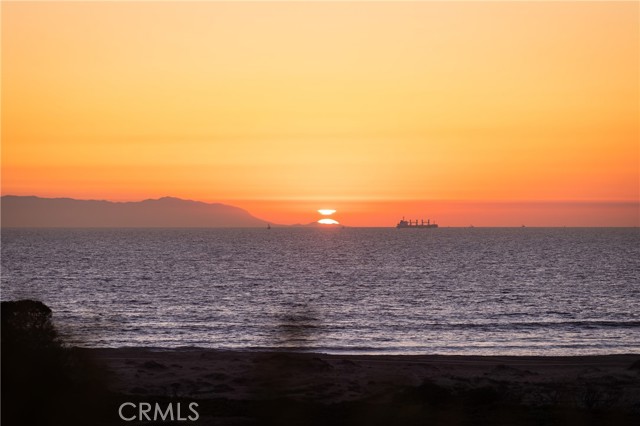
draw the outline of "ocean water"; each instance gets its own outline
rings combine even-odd
[[[53,308],[55,324],[68,344],[93,347],[143,346],[147,347],[282,348],[339,353],[568,355],[585,354],[640,353],[640,229],[519,228],[451,228],[429,229],[353,228],[338,229],[278,228],[267,229],[2,229],[2,300],[38,299]]]

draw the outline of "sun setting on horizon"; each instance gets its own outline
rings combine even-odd
[[[337,220],[329,218],[323,218],[319,220],[316,222],[323,225],[336,225],[340,223]],[[324,216],[330,216],[337,212],[336,211],[335,209],[319,209],[318,212],[319,213]]]
[[[640,226],[639,2],[47,2],[2,2],[2,194],[129,201],[168,196],[234,205],[274,224],[307,223],[340,212],[339,223],[351,226],[394,226],[400,217],[434,217],[444,226]]]

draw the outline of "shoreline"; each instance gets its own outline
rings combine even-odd
[[[534,363],[542,366],[561,365],[603,365],[616,365],[622,362],[640,360],[640,352],[636,353],[631,352],[619,353],[575,355],[521,355],[499,354],[492,355],[425,353],[421,354],[411,353],[385,353],[325,352],[311,349],[291,348],[218,348],[191,346],[175,347],[146,346],[98,347],[73,346],[69,345],[68,349],[89,353],[100,359],[117,359],[116,354],[129,358],[154,358],[158,356],[166,356],[171,357],[191,354],[225,357],[231,356],[242,357],[267,356],[271,354],[305,357],[311,356],[332,359],[347,359],[364,361],[429,363],[458,364],[488,364],[501,363],[527,365]]]

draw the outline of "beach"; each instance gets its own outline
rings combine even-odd
[[[636,424],[640,419],[640,355],[622,355],[569,357],[402,355],[331,355],[315,353],[240,351],[188,348],[182,349],[120,348],[116,349],[83,349],[96,363],[106,369],[115,417],[117,405],[125,402],[169,404],[197,402],[199,418],[195,424],[220,425],[263,424],[532,424]]]

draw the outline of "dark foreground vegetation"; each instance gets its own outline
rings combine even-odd
[[[200,349],[165,350],[137,348],[121,349],[87,349],[67,348],[61,342],[51,321],[51,310],[39,301],[2,302],[2,425],[128,425],[141,424],[186,425],[563,425],[640,425],[640,356],[628,355],[597,357],[551,357],[335,356],[309,353],[237,352]],[[148,403],[165,407],[197,403],[198,420],[124,421],[118,417],[118,407],[125,402],[136,405]]]
[[[63,347],[51,320],[52,310],[41,302],[29,300],[1,302],[1,321],[2,425],[87,425],[87,419],[99,419],[101,415],[106,416],[108,408],[107,390],[104,372],[84,353],[76,349]],[[89,423],[101,424],[97,421]]]

